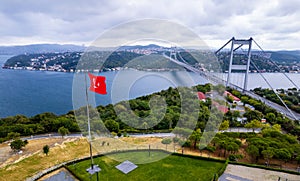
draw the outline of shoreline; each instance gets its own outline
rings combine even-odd
[[[91,72],[95,73],[110,72],[125,70],[143,71],[148,72],[163,72],[178,71],[182,71],[184,70],[176,69],[170,69],[166,68],[156,69],[149,68],[141,69],[126,67],[104,68],[106,69],[101,71],[97,69],[91,70],[76,70],[70,69],[72,70],[58,69],[35,69],[32,67],[13,67],[1,66],[1,69],[14,70],[20,70],[33,71],[48,72],[52,72],[71,73],[82,73]],[[277,73],[282,74],[286,73],[287,74],[300,74],[300,70],[299,72],[295,71],[287,72],[280,72],[276,71],[272,72],[264,71],[249,71],[249,74],[261,74],[259,73],[268,74]],[[241,72],[235,72],[232,74],[238,74]],[[228,72],[224,71],[223,74],[228,74]]]

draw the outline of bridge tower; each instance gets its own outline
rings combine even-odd
[[[177,60],[177,54],[176,56],[177,52],[177,48],[175,47],[171,47],[170,54],[170,58],[172,58],[172,55],[174,59]]]
[[[251,36],[249,39],[235,39],[234,37],[231,39],[224,45],[218,50],[216,51],[216,55],[217,54],[229,44],[231,43],[230,54],[229,66],[227,79],[226,84],[226,86],[229,86],[231,83],[231,78],[232,70],[244,70],[245,72],[244,82],[243,89],[244,91],[247,90],[248,80],[248,76],[251,59],[252,43],[253,40]],[[247,45],[247,62],[245,65],[235,64],[233,62],[234,57],[234,53],[244,45]]]

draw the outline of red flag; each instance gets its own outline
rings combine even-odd
[[[107,94],[106,89],[106,82],[105,84],[106,77],[102,76],[96,76],[92,74],[88,73],[90,80],[90,86],[89,90],[95,92],[99,94]]]

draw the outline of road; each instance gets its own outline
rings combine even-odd
[[[231,84],[230,83],[230,87],[235,89],[255,99],[259,100],[268,106],[276,110],[281,113],[287,117],[292,120],[296,120],[299,121],[300,115],[300,114],[295,112],[291,110],[289,110],[284,107],[265,98],[258,95],[253,92],[247,90],[243,90],[243,89],[235,85]]]
[[[267,100],[267,99],[260,96],[250,91],[244,91],[243,93],[251,97],[261,101],[268,106],[274,109],[283,114],[287,117],[292,120],[296,120],[299,121],[300,115],[300,114],[295,112],[291,110],[286,109],[286,108],[271,101]]]
[[[61,138],[61,135],[57,133],[50,133],[48,134],[34,135],[27,137],[23,137],[20,139],[25,140],[33,140],[37,139],[52,138]],[[82,134],[80,133],[73,133],[69,134],[63,137],[66,138],[71,138],[78,137],[82,137]]]
[[[229,84],[229,87],[233,88],[251,97],[261,101],[267,105],[268,106],[274,109],[283,114],[290,119],[293,120],[299,121],[300,117],[300,114],[295,112],[291,110],[289,110],[284,107],[266,99],[250,91],[244,90],[241,88],[233,84]],[[164,57],[177,64],[195,73],[198,73],[205,78],[206,78],[211,81],[218,84],[224,84],[225,82],[226,81],[222,80],[219,78],[210,74],[199,70],[185,63],[179,61],[166,55],[167,54],[163,54]]]
[[[61,135],[57,133],[50,133],[48,134],[34,135],[27,137],[23,137],[20,139],[25,140],[33,140],[37,139],[52,138],[61,138]],[[176,136],[172,133],[150,133],[144,134],[138,133],[140,134],[127,134],[131,137],[171,137]],[[80,133],[72,133],[65,136],[63,137],[66,138],[75,138],[82,137],[84,136]],[[105,137],[104,135],[103,137]]]

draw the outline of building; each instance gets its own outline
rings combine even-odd
[[[198,92],[197,95],[199,100],[204,101],[205,103],[206,99],[206,95],[202,92]]]
[[[212,105],[214,106],[220,111],[225,114],[229,111],[228,107],[224,105],[220,105],[218,102],[212,101]]]
[[[242,101],[240,99],[229,92],[227,91],[225,91],[224,94],[224,96],[228,96],[232,98],[234,102],[238,103],[238,102]]]

